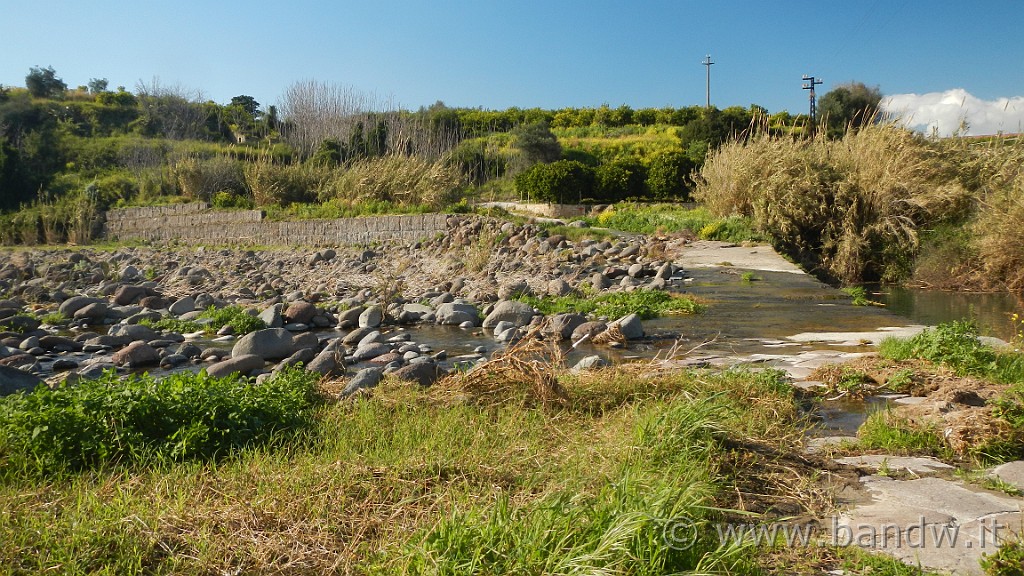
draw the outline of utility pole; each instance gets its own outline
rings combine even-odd
[[[701,63],[706,67],[706,107],[709,108],[711,107],[710,100],[710,66],[715,63],[711,60],[711,57],[709,53]]]
[[[803,75],[802,80],[805,81],[802,88],[809,91],[809,107],[810,127],[809,131],[812,137],[813,136],[816,128],[816,105],[815,86],[823,83],[822,79],[817,79],[813,76]]]

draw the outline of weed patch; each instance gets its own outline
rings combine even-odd
[[[122,378],[112,371],[97,379],[55,389],[41,386],[31,393],[11,395],[0,400],[0,460],[5,477],[19,473],[56,474],[120,463],[175,461],[222,456],[241,447],[268,440],[276,433],[303,427],[316,400],[314,376],[297,370],[287,372],[258,386],[246,380],[231,377],[213,378],[204,374],[181,373],[158,380],[146,375]]]
[[[591,297],[586,295],[550,296],[540,297],[520,295],[516,298],[527,303],[546,315],[573,312],[612,319],[617,319],[630,314],[636,314],[644,320],[668,314],[691,314],[703,311],[703,305],[689,297],[674,295],[658,290],[640,289],[630,292],[614,292]]]
[[[883,450],[888,453],[923,454],[948,457],[950,455],[938,431],[932,428],[926,428],[898,416],[890,410],[881,410],[871,414],[857,432],[858,444],[861,448],[871,450]]]

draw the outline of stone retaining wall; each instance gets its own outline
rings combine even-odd
[[[156,242],[180,242],[189,244],[236,245],[293,245],[320,246],[382,242],[392,240],[413,241],[434,236],[447,230],[447,214],[426,214],[279,222],[265,221],[263,212],[258,210],[228,211],[211,210],[205,202],[161,207],[144,207],[113,210],[107,213],[104,237],[111,240],[130,240]]]

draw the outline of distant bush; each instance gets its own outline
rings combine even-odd
[[[637,198],[646,196],[646,183],[647,173],[641,162],[630,160],[619,160],[599,165],[595,169],[595,186],[592,198],[597,202],[606,203],[618,202],[630,197]]]
[[[535,202],[560,203],[564,204],[577,203],[592,196],[594,189],[594,170],[588,166],[576,161],[562,160],[547,164],[538,164],[516,176],[515,185],[521,195]]]

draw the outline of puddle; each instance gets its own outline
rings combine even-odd
[[[828,436],[855,436],[857,431],[870,414],[884,409],[890,405],[889,399],[878,397],[869,397],[861,400],[857,399],[825,400],[816,405],[812,413],[815,417],[820,419],[812,435],[821,437]]]

